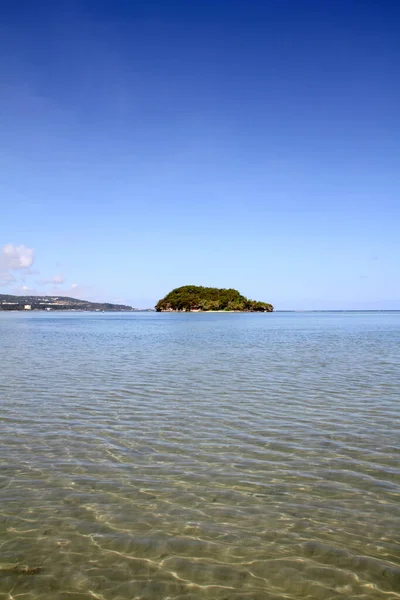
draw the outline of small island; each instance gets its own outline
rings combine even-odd
[[[215,311],[248,312],[273,312],[274,309],[272,305],[268,303],[247,299],[235,289],[228,289],[188,285],[174,289],[156,304],[155,308],[157,312],[176,312],[180,311],[189,312]]]

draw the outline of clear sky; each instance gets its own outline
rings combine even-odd
[[[273,303],[277,309],[400,308],[400,3],[395,1],[289,0],[48,0],[16,0],[1,3],[0,46],[0,253],[0,293],[46,293],[124,302],[140,307],[151,306],[174,287],[190,284],[238,288],[245,296]]]

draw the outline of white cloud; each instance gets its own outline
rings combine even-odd
[[[16,246],[12,244],[8,244],[3,247],[0,256],[0,270],[5,270],[24,269],[29,267],[33,264],[34,258],[34,249],[25,247],[24,245]]]
[[[73,283],[71,286],[71,289],[75,289],[79,286],[78,285],[77,283]]]
[[[12,244],[7,244],[2,247],[0,254],[0,285],[7,285],[15,280],[14,275],[9,271],[17,270],[21,270],[24,272],[28,271],[30,266],[34,263],[34,249],[23,246],[25,245],[16,246]]]

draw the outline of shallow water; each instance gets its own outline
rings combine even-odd
[[[219,600],[348,599],[400,599],[400,313],[198,314],[37,314],[0,313],[0,598],[24,600],[109,600],[214,599]]]

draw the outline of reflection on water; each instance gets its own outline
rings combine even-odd
[[[400,463],[399,458],[400,314],[125,314],[0,314],[0,598],[27,600],[218,599],[222,600],[335,599],[353,598],[392,600],[400,598]]]

